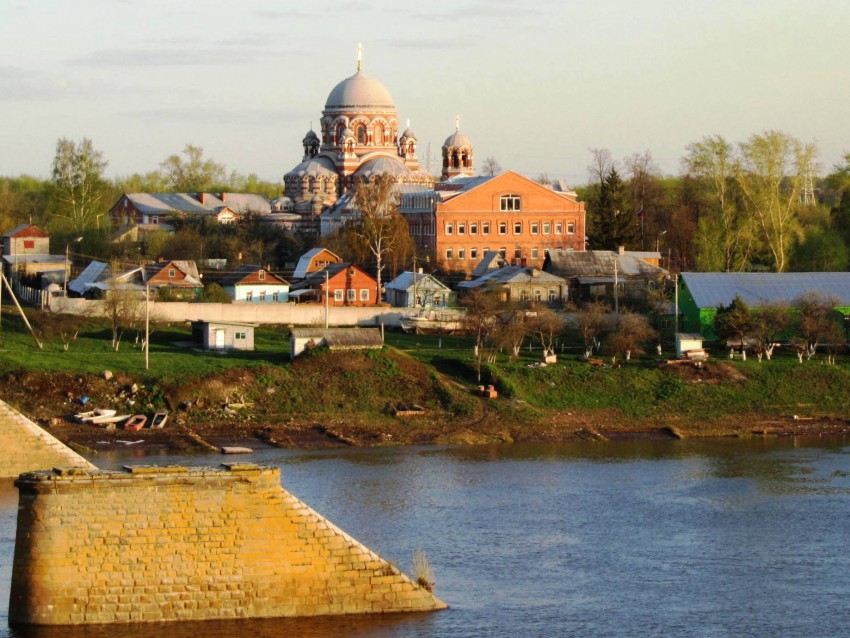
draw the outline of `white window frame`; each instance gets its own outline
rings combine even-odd
[[[466,233],[466,224],[463,222],[458,222],[457,227],[457,234],[460,235],[465,235]]]
[[[498,234],[501,235],[507,235],[507,222],[499,222],[498,225]]]
[[[446,260],[453,260],[453,249],[451,248],[446,248]]]
[[[533,235],[538,235],[539,229],[539,222],[531,222],[530,225],[530,234]]]
[[[568,222],[567,225],[567,234],[570,235],[574,235],[575,233],[575,222]]]
[[[500,196],[500,212],[513,212],[522,210],[521,203],[521,198],[519,195],[509,194]]]
[[[522,222],[520,221],[514,221],[513,226],[513,234],[516,235],[522,235]]]
[[[475,248],[470,248],[470,259],[475,261],[478,257],[477,250],[479,249]]]
[[[368,302],[370,297],[369,293],[369,289],[360,289],[360,301],[363,301]]]
[[[464,247],[460,247],[459,249],[458,247],[458,259],[461,260],[465,260],[465,249]]]
[[[445,225],[445,232],[446,236],[452,236],[454,233],[454,224],[448,221]]]
[[[353,302],[357,300],[357,293],[356,289],[351,288],[347,288],[349,289],[346,289],[346,300],[349,302]]]
[[[490,222],[482,222],[482,235],[489,235],[490,233]]]
[[[555,222],[554,229],[554,234],[557,235],[562,235],[563,233],[563,223],[561,222]]]
[[[334,301],[336,302],[340,302],[344,301],[344,293],[342,289],[336,289],[332,292],[334,292]]]
[[[550,235],[551,233],[551,223],[549,222],[544,222],[543,225],[543,235]]]
[[[478,223],[474,222],[472,222],[471,224],[470,222],[469,233],[471,235],[477,235],[478,233]]]

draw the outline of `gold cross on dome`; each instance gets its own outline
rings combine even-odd
[[[362,71],[362,54],[363,50],[362,43],[358,43],[357,52],[357,70],[358,72]]]

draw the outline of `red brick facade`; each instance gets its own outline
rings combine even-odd
[[[436,203],[434,212],[407,213],[411,234],[418,248],[432,253],[437,264],[448,270],[472,271],[488,249],[502,251],[507,262],[541,268],[547,251],[585,250],[585,207],[573,195],[552,190],[518,174],[510,171],[476,185],[472,183],[453,197]],[[451,185],[437,184],[436,191],[444,193]]]

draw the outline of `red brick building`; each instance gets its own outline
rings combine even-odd
[[[470,273],[488,250],[499,251],[508,263],[541,268],[547,252],[581,251],[585,249],[585,208],[573,192],[556,190],[509,171],[493,177],[459,177],[436,184],[433,191],[401,197],[400,211],[405,215],[417,248],[431,254],[437,265],[447,270],[462,270]]]

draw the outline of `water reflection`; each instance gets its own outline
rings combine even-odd
[[[453,608],[436,614],[154,625],[31,631],[0,636],[111,637],[169,635],[238,638],[244,636],[512,636],[516,635],[635,636],[844,636],[850,617],[844,601],[850,593],[850,558],[840,551],[846,539],[845,513],[850,495],[850,458],[845,437],[789,439],[577,442],[568,444],[313,451],[261,449],[242,460],[281,466],[283,486],[361,541],[409,572],[412,549],[424,547],[437,574],[437,594]],[[17,497],[12,487],[0,492],[0,589],[0,621],[5,620]],[[93,461],[106,469],[137,463],[217,465],[223,456],[133,456],[129,453],[100,455]]]

